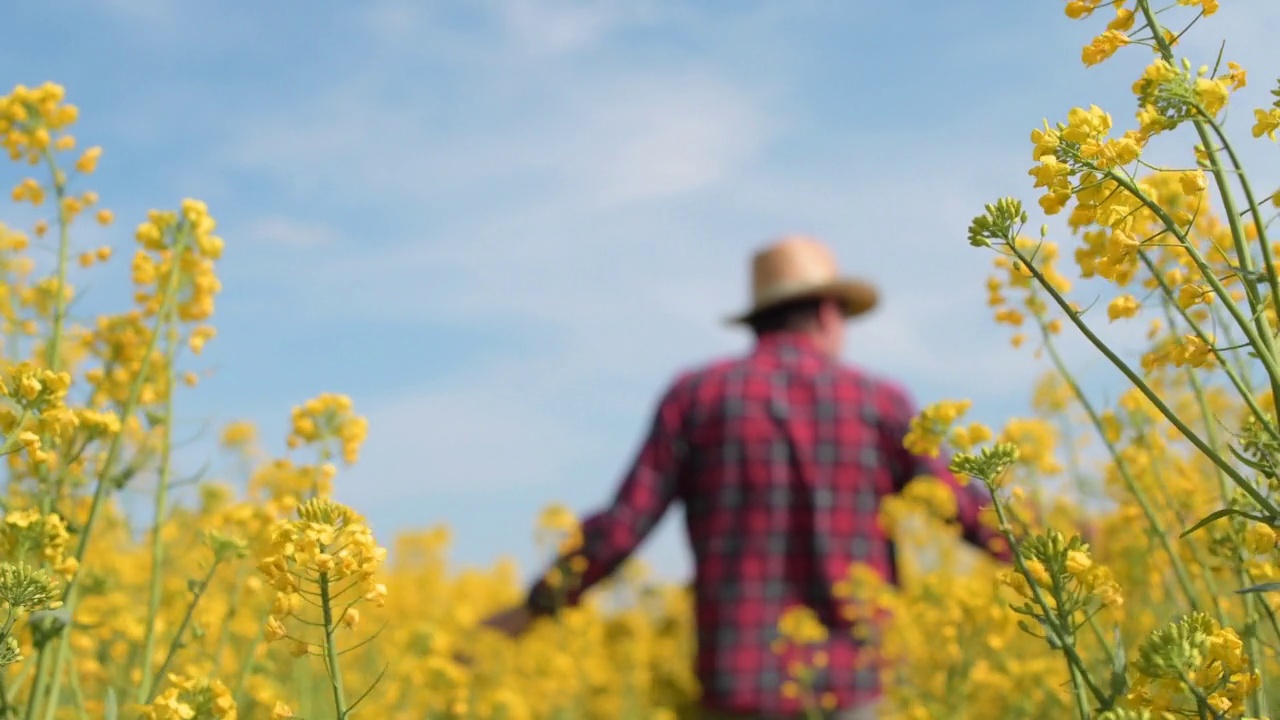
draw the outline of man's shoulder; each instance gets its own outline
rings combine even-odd
[[[913,397],[903,383],[886,375],[843,360],[835,360],[826,364],[824,369],[828,376],[834,378],[835,394],[840,398],[855,399],[863,409],[865,419],[876,418],[878,422],[894,425],[908,421],[915,414]]]
[[[723,356],[707,360],[700,363],[687,365],[677,369],[668,384],[668,394],[675,394],[696,393],[698,387],[704,387],[726,377],[737,367],[741,366],[743,358]]]
[[[888,376],[846,361],[833,361],[830,365],[832,372],[843,381],[857,384],[866,391],[896,401],[910,402],[910,396],[904,384]]]
[[[668,381],[664,397],[665,402],[689,402],[704,401],[723,392],[730,378],[742,379],[756,370],[750,355],[720,355],[702,361],[677,368]]]
[[[911,408],[914,400],[904,384],[888,376],[856,364],[844,361],[825,361],[817,365],[802,368],[800,372],[829,375],[838,384],[854,389],[861,395],[877,398],[880,405],[896,408]],[[760,357],[747,354],[731,356],[720,356],[677,370],[670,384],[669,392],[676,394],[698,394],[698,388],[710,388],[720,386],[730,377],[745,379],[757,374],[768,375],[775,371],[776,367],[761,362]]]

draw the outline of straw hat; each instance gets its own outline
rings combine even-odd
[[[743,313],[727,318],[727,322],[733,324],[745,323],[762,311],[796,300],[823,297],[828,297],[839,301],[846,317],[852,317],[863,313],[875,306],[877,299],[876,288],[864,280],[841,276],[833,253],[824,243],[806,236],[792,235],[781,238],[755,254],[752,264],[752,302],[750,308]]]

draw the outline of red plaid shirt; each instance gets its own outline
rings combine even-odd
[[[801,712],[797,701],[782,696],[786,659],[771,651],[780,614],[790,605],[807,604],[831,630],[825,649],[831,661],[817,689],[834,693],[839,707],[854,707],[880,696],[879,676],[864,641],[856,640],[831,590],[855,562],[867,563],[893,583],[896,579],[893,545],[876,521],[880,500],[922,474],[936,477],[954,488],[964,539],[986,549],[996,534],[977,519],[985,497],[975,482],[960,487],[942,460],[914,456],[903,449],[903,438],[916,411],[904,390],[829,359],[801,335],[786,333],[763,336],[750,354],[679,375],[661,401],[649,435],[611,505],[584,520],[580,556],[587,561],[579,583],[560,602],[575,605],[583,591],[611,573],[642,542],[675,499],[685,506],[687,534],[695,557],[696,665],[704,707],[729,712],[789,715]],[[556,593],[542,580],[531,589],[527,605],[539,614],[554,612]]]

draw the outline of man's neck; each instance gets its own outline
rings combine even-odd
[[[771,332],[758,336],[756,342],[758,347],[771,347],[781,345],[796,345],[817,350],[820,345],[817,335],[809,331],[789,330]]]

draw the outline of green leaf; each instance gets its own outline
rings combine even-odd
[[[1236,508],[1222,508],[1206,516],[1186,530],[1181,533],[1180,537],[1185,537],[1191,534],[1197,530],[1222,518],[1234,515],[1243,515],[1248,516],[1248,514]]]
[[[1111,703],[1121,696],[1127,688],[1127,678],[1126,674],[1127,660],[1119,626],[1116,625],[1113,632],[1115,649],[1112,666],[1111,683],[1110,687],[1111,695]]]
[[[1237,460],[1256,471],[1271,477],[1272,469],[1261,464],[1244,455],[1233,446],[1227,445],[1230,452],[1235,456]]]
[[[1280,591],[1280,582],[1268,582],[1257,585],[1237,590],[1236,593],[1239,594],[1258,593]]]
[[[118,702],[114,688],[108,687],[104,700],[104,720],[118,720],[119,713],[118,706]]]
[[[1019,619],[1017,622],[1017,627],[1028,634],[1038,638],[1044,637],[1034,632],[1028,622],[1024,619]]]

